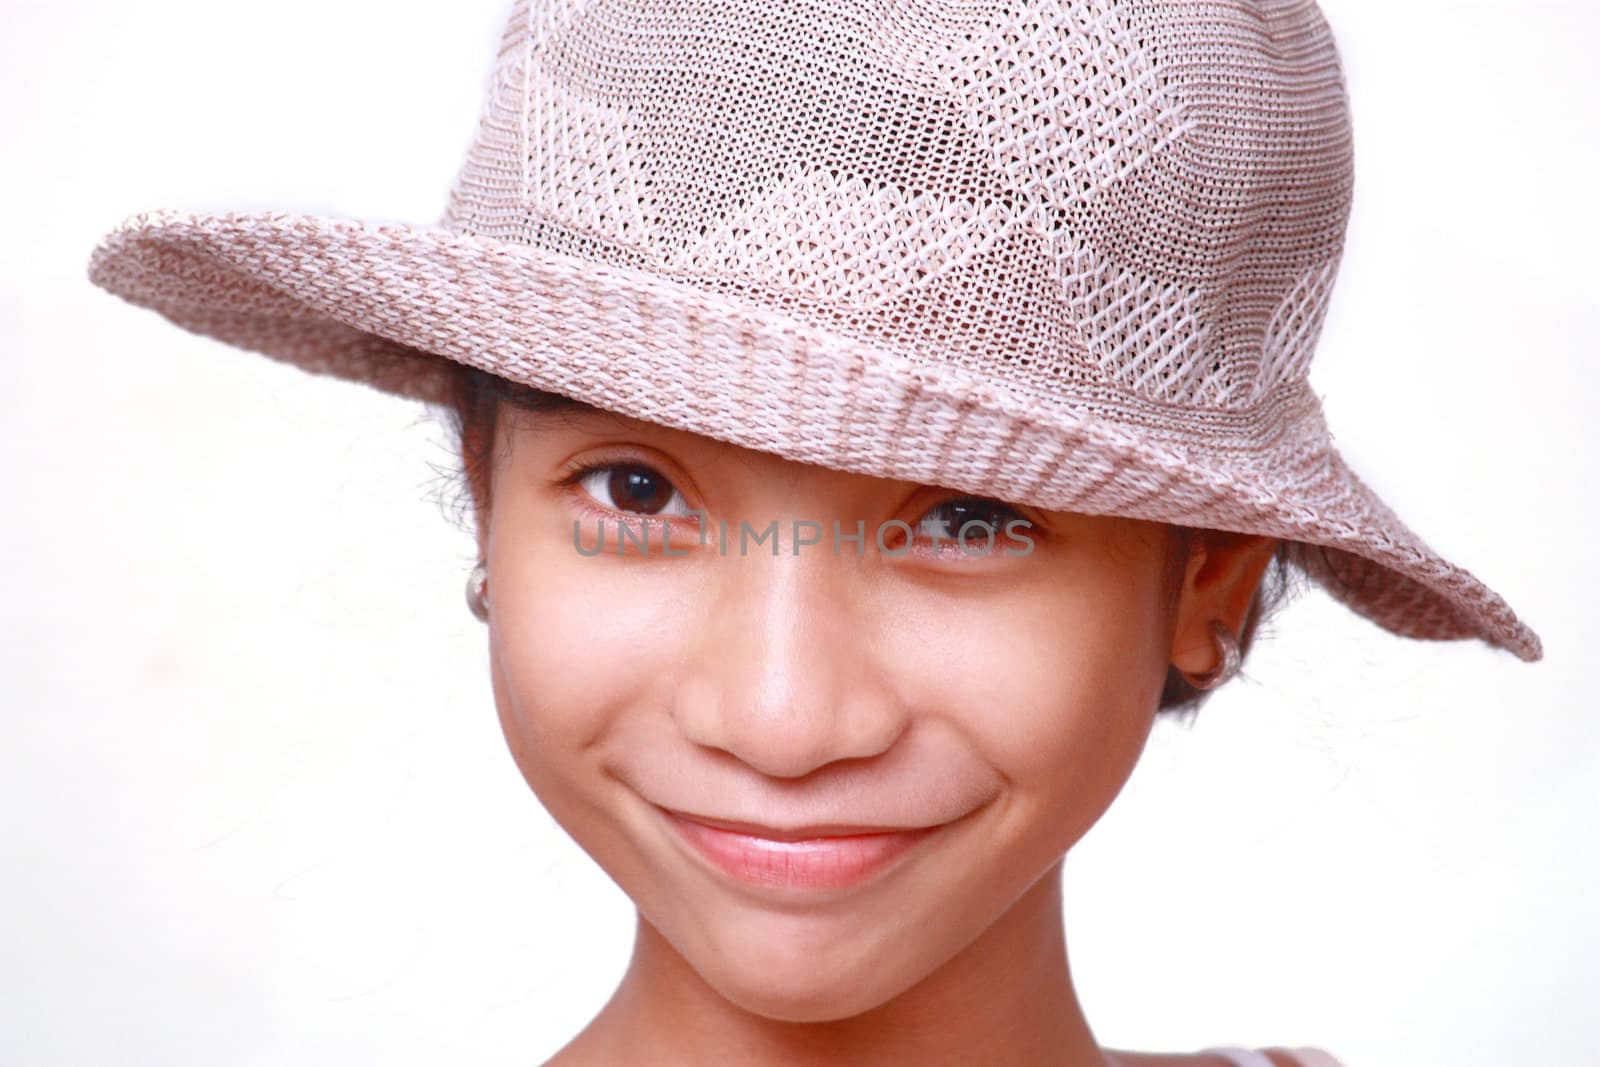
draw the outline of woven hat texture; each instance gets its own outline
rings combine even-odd
[[[1354,611],[1408,638],[1481,640],[1533,661],[1541,640],[1492,589],[1430,548],[1348,467],[1335,447],[1307,374],[1339,266],[1353,183],[1351,122],[1336,41],[1316,4],[1299,0],[517,0],[498,50],[478,131],[437,224],[413,225],[289,213],[142,212],[105,235],[90,260],[93,282],[186,328],[319,372],[432,403],[446,399],[449,370],[460,363],[652,421],[813,464],[938,485],[1031,505],[1267,534],[1290,540],[1293,563]]]

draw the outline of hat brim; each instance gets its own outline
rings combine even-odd
[[[1064,399],[1028,395],[947,365],[920,362],[760,306],[651,273],[430,227],[287,213],[199,213],[161,211],[136,214],[106,235],[91,256],[92,282],[183,327],[317,372],[431,403],[449,399],[451,360],[639,418],[821,466],[953,488],[1033,506],[1267,534],[1291,541],[1293,562],[1344,605],[1392,632],[1419,640],[1478,638],[1530,662],[1542,657],[1541,640],[1492,589],[1430,549],[1349,469],[1324,429],[1320,405],[1308,386],[1293,438],[1206,450],[1091,414]]]

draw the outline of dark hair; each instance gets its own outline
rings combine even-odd
[[[489,479],[498,419],[503,404],[516,411],[552,415],[595,407],[564,395],[541,390],[465,365],[454,374],[452,395],[444,410],[459,468],[456,474],[456,510],[459,517],[487,505]],[[1262,624],[1283,608],[1297,589],[1297,570],[1289,564],[1293,542],[1280,540],[1256,590],[1239,637],[1241,657],[1247,655]],[[1211,692],[1193,687],[1176,668],[1170,665],[1157,710],[1175,715],[1182,721],[1191,721]],[[1175,596],[1191,551],[1197,544],[1236,536],[1224,531],[1172,525],[1174,547],[1170,556],[1169,585]]]

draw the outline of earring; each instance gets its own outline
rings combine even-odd
[[[1212,619],[1209,625],[1219,649],[1219,662],[1213,670],[1203,675],[1188,678],[1189,684],[1197,689],[1205,690],[1215,689],[1236,675],[1240,669],[1241,657],[1238,638],[1220,620]]]
[[[474,616],[480,621],[487,622],[489,615],[487,575],[487,565],[485,560],[479,559],[470,572],[466,586],[466,597],[469,608]]]

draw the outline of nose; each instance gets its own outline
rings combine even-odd
[[[783,542],[774,556],[767,545],[743,557],[735,550],[718,557],[700,609],[705,613],[683,660],[671,700],[679,731],[696,743],[730,753],[760,773],[775,777],[799,777],[836,760],[874,756],[887,750],[907,726],[906,705],[895,695],[891,667],[880,660],[874,632],[887,621],[875,615],[869,590],[844,549],[836,557],[825,543],[800,547],[797,555]]]

